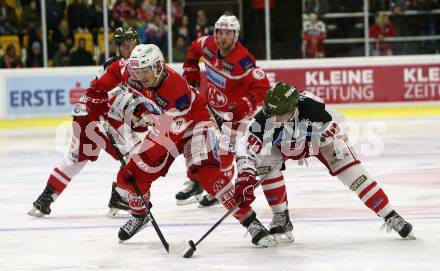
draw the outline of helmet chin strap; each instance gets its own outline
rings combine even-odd
[[[156,70],[157,64],[153,67],[154,69],[154,74],[156,78],[155,81],[148,87],[156,87],[160,82],[161,76],[163,73],[163,64],[160,62],[159,61],[161,69],[160,70],[157,74]]]
[[[290,120],[288,121],[293,121],[299,114],[298,107],[295,107],[290,116]]]

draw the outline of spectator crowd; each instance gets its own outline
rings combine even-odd
[[[109,6],[103,7],[103,0],[45,0],[49,66],[77,66],[102,64],[105,60],[104,54],[103,23],[103,9],[107,8],[109,16],[109,30],[115,29],[120,26],[131,26],[137,30],[141,43],[153,43],[160,47],[166,57],[168,53],[168,46],[166,0],[108,0]],[[439,40],[428,40],[420,42],[388,42],[387,38],[398,36],[403,37],[440,35],[440,12],[430,14],[429,11],[440,11],[440,0],[369,0],[370,17],[369,34],[372,39],[370,47],[372,55],[439,53]],[[40,0],[0,0],[0,68],[43,67],[43,51]],[[338,44],[336,54],[326,54],[328,49],[325,40],[329,38],[337,39],[358,38],[364,36],[363,17],[344,16],[332,19],[322,15],[329,13],[358,13],[363,11],[363,1],[335,0],[306,0],[303,12],[303,56],[309,58],[332,56],[350,56],[342,51],[347,47],[350,52],[356,51],[359,45]],[[172,17],[173,61],[180,62],[184,60],[189,43],[196,38],[213,33],[204,9],[197,10],[191,18],[184,12],[185,0],[172,0]],[[264,44],[262,32],[258,30],[247,39],[259,39],[259,43]],[[404,16],[407,11],[421,12],[421,16],[414,15]],[[263,6],[264,1],[252,0],[253,6]],[[281,1],[270,0],[270,8],[281,4]],[[115,53],[113,46],[109,43],[110,55]],[[256,19],[263,20],[263,16],[256,16]]]
[[[104,62],[103,25],[103,0],[46,0],[47,36],[49,66],[79,66],[100,64]],[[43,67],[42,52],[43,45],[42,38],[40,0],[0,0],[0,68]],[[130,26],[135,28],[139,35],[141,43],[152,43],[158,45],[166,57],[168,48],[166,0],[108,0],[109,30],[115,29],[120,26]],[[209,33],[209,29],[205,11],[198,10],[196,20],[192,26],[183,11],[183,0],[172,2],[172,20],[174,61],[179,62],[183,61],[188,44],[193,39]],[[110,54],[114,53],[114,47],[110,44]]]
[[[370,55],[417,54],[428,54],[439,53],[440,41],[428,39],[416,42],[410,41],[391,42],[386,38],[400,37],[431,36],[440,34],[440,0],[369,0],[370,24],[368,30],[371,39],[370,50]],[[334,0],[306,0],[305,4],[303,30],[303,56],[309,58],[324,57],[326,47],[324,43],[325,38],[343,39],[364,37],[363,15],[355,16],[334,16],[330,18],[322,15],[329,13],[347,13],[358,14],[363,12],[364,1]],[[356,51],[356,47],[363,46],[362,44],[355,44],[344,43],[335,45],[341,54],[343,47],[349,47],[347,56]],[[361,56],[364,50],[360,49]]]

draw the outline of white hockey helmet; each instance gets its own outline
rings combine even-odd
[[[235,43],[238,39],[238,38],[240,30],[240,24],[236,16],[232,15],[223,15],[216,21],[215,26],[215,31],[216,33],[218,29],[224,29],[231,30],[235,31]]]
[[[152,70],[155,71],[155,76],[157,77],[161,74],[163,70],[163,66],[164,58],[162,53],[158,46],[151,44],[138,44],[133,50],[129,58],[129,67],[132,69],[151,67]],[[156,74],[156,72],[158,65],[161,67],[159,74]]]

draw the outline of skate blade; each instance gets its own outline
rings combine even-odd
[[[112,218],[130,218],[131,216],[131,212],[130,214],[127,210],[123,210],[115,208],[110,208],[107,214],[107,217]]]
[[[198,194],[200,195],[195,195],[185,200],[176,200],[176,205],[181,206],[193,204],[197,203],[202,200],[203,196],[202,194]]]
[[[207,206],[201,205],[199,202],[198,207],[199,208],[208,208],[218,206],[220,205],[220,203],[218,200],[217,202],[211,205]]]
[[[293,233],[291,232],[285,232],[287,233],[273,234],[272,235],[278,243],[290,243],[294,242],[294,240]]]
[[[32,209],[28,211],[28,215],[38,218],[44,217],[47,214],[44,214],[39,210],[33,207]]]
[[[277,245],[277,242],[273,236],[270,235],[265,237],[260,240],[259,240],[258,244],[255,245],[260,248],[264,248],[273,247]]]
[[[416,240],[417,239],[415,235],[414,236],[414,232],[412,229],[411,231],[405,239],[410,240]]]

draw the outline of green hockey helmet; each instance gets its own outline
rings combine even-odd
[[[264,101],[264,110],[268,116],[280,116],[290,112],[293,113],[298,103],[298,92],[296,87],[290,85],[285,82],[279,81],[272,86],[268,91],[265,96]]]
[[[139,38],[138,34],[134,28],[132,27],[127,26],[123,26],[117,28],[114,33],[113,39],[113,43],[115,47],[115,50],[118,56],[120,56],[119,48],[124,42],[131,41],[136,41],[136,44],[139,44]]]

